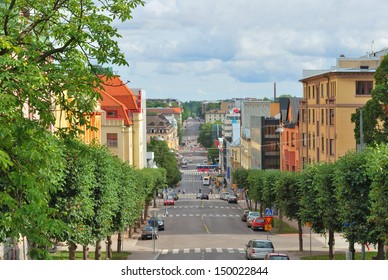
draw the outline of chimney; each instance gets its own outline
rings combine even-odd
[[[276,82],[274,82],[274,102],[276,99]]]

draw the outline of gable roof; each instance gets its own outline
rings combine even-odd
[[[129,117],[128,113],[128,108],[123,104],[105,91],[98,89],[96,89],[97,92],[101,94],[101,98],[99,99],[100,105],[102,110],[106,111],[111,110],[117,110],[118,112],[118,118],[120,118],[124,120],[124,124],[128,126],[132,125],[132,121]]]
[[[181,108],[177,107],[173,107],[175,108],[147,108],[147,112],[159,113],[164,114],[181,114]]]
[[[136,101],[136,97],[134,93],[127,87],[125,83],[121,80],[119,76],[113,76],[109,78],[105,76],[101,76],[101,80],[104,82],[100,84],[104,89],[104,91],[126,106],[129,110],[133,111],[137,111],[139,109]]]

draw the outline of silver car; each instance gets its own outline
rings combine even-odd
[[[252,212],[249,212],[246,218],[247,226],[247,227],[251,227],[252,225],[253,220],[258,217],[262,217],[261,216],[260,212],[250,211]]]
[[[270,240],[251,239],[246,245],[245,250],[245,255],[246,259],[252,260],[257,259],[264,259],[264,257],[268,254],[266,253],[271,253],[275,252],[273,244],[271,240]]]

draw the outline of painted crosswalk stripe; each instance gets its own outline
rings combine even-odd
[[[173,249],[172,253],[174,254],[178,254],[179,253],[179,249]]]
[[[241,253],[245,253],[245,250],[242,248],[238,248],[238,251]]]
[[[190,253],[190,249],[184,249],[184,253]]]
[[[212,252],[212,248],[205,248],[206,253],[211,253]]]
[[[161,254],[167,254],[168,253],[168,249],[163,249],[161,252]]]
[[[200,248],[195,248],[194,251],[196,253],[200,253],[201,252]]]
[[[234,253],[234,249],[232,248],[227,248],[229,254],[230,253]]]
[[[222,253],[223,252],[222,248],[216,248],[217,253]]]

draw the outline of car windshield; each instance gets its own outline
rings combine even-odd
[[[169,200],[173,200],[173,198],[174,197],[170,196],[166,199]]]
[[[290,259],[286,256],[270,256],[269,259],[272,260],[287,260]]]
[[[255,222],[261,223],[264,222],[264,219],[262,218],[257,218],[256,217]]]
[[[149,226],[146,226],[142,229],[145,231],[152,231],[153,227]]]
[[[253,243],[253,247],[256,248],[273,248],[272,244],[271,242],[261,241],[254,241]]]

